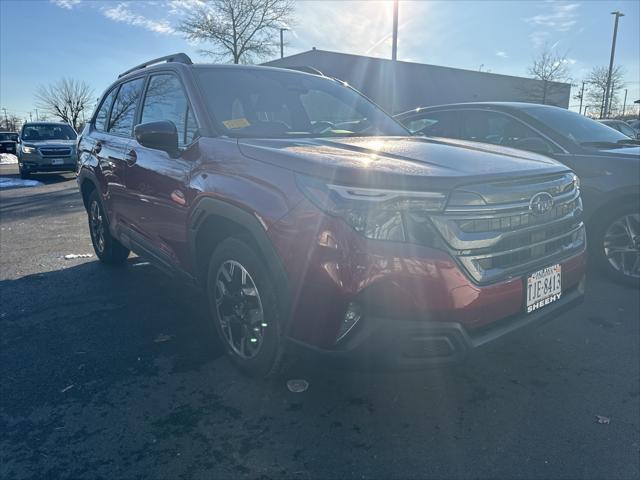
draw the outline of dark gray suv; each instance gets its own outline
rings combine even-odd
[[[23,125],[18,142],[17,154],[19,163],[20,176],[26,179],[31,173],[40,172],[54,172],[75,171],[77,158],[75,145],[77,137],[75,130],[69,124],[58,122],[30,122]]]

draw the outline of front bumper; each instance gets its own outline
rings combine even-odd
[[[23,171],[30,173],[39,172],[59,172],[76,171],[76,159],[72,156],[68,156],[54,157],[57,159],[61,159],[62,163],[53,164],[53,159],[36,154],[27,154],[23,152],[20,155],[18,159],[20,167]]]
[[[471,331],[459,322],[422,322],[411,320],[392,320],[388,318],[368,317],[362,327],[347,338],[345,342],[335,349],[322,349],[289,338],[290,349],[323,359],[334,360],[360,367],[370,368],[411,369],[438,365],[459,363],[465,359],[470,352],[500,341],[505,341],[556,318],[582,302],[584,297],[585,281],[584,275],[579,283],[563,293],[562,298],[531,314],[521,313],[490,324],[485,327]]]
[[[17,151],[15,143],[0,143],[0,153],[16,154]]]
[[[350,357],[365,364],[382,363],[398,366],[407,366],[459,361],[470,351],[529,326],[542,323],[577,303],[583,296],[586,265],[586,246],[554,256],[492,283],[482,284],[474,282],[455,258],[442,249],[405,243],[368,240],[356,233],[341,220],[326,216],[319,216],[303,205],[292,217],[269,228],[271,238],[286,266],[292,291],[292,312],[286,331],[292,345],[339,358]],[[526,275],[557,263],[562,267],[562,298],[530,314],[526,314]],[[362,314],[357,324],[342,337],[345,321],[354,304]],[[291,225],[296,225],[296,239],[292,242]]]

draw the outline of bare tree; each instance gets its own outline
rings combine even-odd
[[[599,67],[594,67],[588,76],[586,80],[589,86],[587,93],[587,98],[593,112],[600,111],[599,117],[603,117],[605,94],[607,85],[608,67],[603,66]],[[619,106],[619,100],[618,95],[624,87],[624,72],[621,66],[617,66],[612,70],[610,91],[611,95],[609,112],[615,111]]]
[[[178,28],[188,40],[212,43],[212,49],[204,49],[200,52],[221,60],[230,59],[234,64],[251,62],[275,54],[277,44],[274,40],[279,29],[289,24],[292,18],[294,7],[293,0],[206,0],[204,4],[194,7]]]
[[[44,86],[39,87],[36,94],[37,104],[36,106],[52,116],[70,124],[75,128],[79,128],[82,118],[83,112],[89,111],[92,105],[93,91],[84,81],[63,78],[58,82]]]
[[[542,81],[541,87],[538,92],[534,92],[534,96],[539,97],[535,99],[543,104],[547,103],[548,98],[556,92],[559,82],[567,81],[569,76],[568,71],[566,54],[554,53],[552,48],[545,44],[542,51],[537,56],[533,58],[531,66],[528,69],[528,73],[535,79]]]

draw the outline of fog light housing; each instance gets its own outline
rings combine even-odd
[[[359,322],[362,317],[362,312],[360,306],[356,303],[352,302],[348,304],[348,305],[344,316],[337,334],[336,343],[340,342],[355,326]]]

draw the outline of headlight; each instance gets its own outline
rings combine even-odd
[[[329,214],[341,218],[363,236],[372,239],[407,242],[433,246],[436,234],[428,217],[428,212],[440,212],[444,207],[447,196],[441,192],[411,191],[365,188],[328,184],[310,177],[297,175],[298,184],[307,198],[319,208]]]
[[[24,145],[22,145],[22,152],[28,154],[34,153],[37,150],[35,149],[37,148]]]

